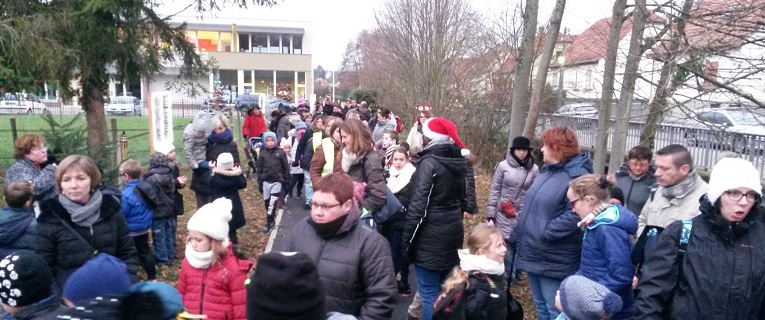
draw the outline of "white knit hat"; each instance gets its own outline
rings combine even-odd
[[[222,153],[217,157],[216,166],[216,167],[220,169],[227,170],[233,169],[234,165],[234,161],[233,157],[231,153]]]
[[[155,147],[155,152],[163,153],[166,157],[170,152],[175,150],[175,147],[171,142],[167,141],[161,141],[163,142],[158,142]]]
[[[760,180],[760,172],[754,167],[752,163],[744,159],[738,158],[723,158],[715,165],[712,171],[708,186],[708,200],[713,204],[726,191],[738,188],[750,188],[762,197],[762,188]]]
[[[225,246],[228,244],[229,222],[232,218],[232,204],[231,200],[224,198],[219,198],[211,203],[205,205],[196,211],[196,212],[189,220],[187,226],[187,230],[200,232],[214,239],[223,241]]]

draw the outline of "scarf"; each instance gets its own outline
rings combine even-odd
[[[449,139],[430,140],[430,142],[424,148],[424,150],[430,149],[438,145],[442,145],[453,144],[453,142],[451,138],[447,138]]]
[[[227,142],[232,140],[232,132],[230,128],[226,128],[226,130],[222,133],[218,134],[213,131],[209,134],[208,141],[209,141],[213,143],[222,143]]]
[[[321,224],[314,222],[309,216],[308,221],[309,225],[311,226],[322,239],[327,239],[332,236],[338,231],[340,230],[349,215],[347,213],[329,222]]]
[[[193,249],[190,245],[187,245],[185,251],[185,256],[188,262],[195,268],[202,269],[206,269],[212,264],[213,260],[213,254],[212,250],[204,252],[198,252]]]
[[[665,198],[672,199],[686,195],[689,192],[694,189],[697,183],[697,174],[695,170],[690,172],[688,176],[684,180],[677,184],[673,186],[667,187],[662,188],[662,194]]]
[[[349,172],[351,166],[357,163],[361,160],[362,157],[358,156],[360,155],[348,153],[346,148],[342,148],[342,160],[341,162],[343,171],[347,173]]]
[[[97,189],[91,196],[88,202],[84,205],[73,201],[68,198],[62,193],[58,195],[58,200],[64,208],[70,215],[71,218],[74,223],[80,226],[90,228],[98,220],[100,208],[102,201],[102,193]]]
[[[387,185],[393,194],[395,194],[399,192],[408,185],[416,169],[411,163],[406,163],[404,167],[399,171],[392,165],[389,170],[390,176],[388,180]]]
[[[505,273],[504,263],[501,263],[490,259],[483,255],[474,255],[469,253],[469,250],[465,249],[459,249],[458,253],[460,260],[460,267],[464,272],[468,273],[472,271],[478,271],[486,274],[501,275]]]

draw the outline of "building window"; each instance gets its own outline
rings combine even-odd
[[[302,54],[302,35],[277,34],[243,33],[238,33],[239,43],[239,52],[267,53],[278,54]],[[222,50],[230,46],[229,34],[220,33],[220,40],[222,44]]]
[[[302,85],[306,85],[306,72],[297,72],[297,83],[299,86]]]
[[[292,38],[292,48],[293,48],[292,52],[295,54],[302,54],[302,35],[293,35]]]
[[[232,46],[232,36],[230,32],[221,32],[220,35],[220,46],[219,50],[225,52],[231,52]]]
[[[295,86],[294,84],[295,78],[295,73],[292,71],[276,71],[276,96],[286,101],[290,102],[294,101],[294,90]]]
[[[201,52],[214,52],[219,51],[219,32],[203,31],[197,31],[198,43],[198,50]]]
[[[239,52],[246,52],[250,51],[250,34],[242,34],[240,33],[238,37],[239,39],[239,44],[238,42],[239,48]]]
[[[284,54],[290,54],[291,52],[291,45],[290,36],[288,35],[282,35],[281,38],[281,46],[282,50],[281,53]]]
[[[186,40],[190,43],[194,45],[198,52],[197,34],[196,31],[186,31]]]
[[[280,44],[281,36],[279,35],[269,35],[268,38],[269,38],[268,53],[280,53]]]
[[[252,37],[252,48],[251,52],[258,53],[267,53],[268,43],[268,35],[264,34],[253,34]]]
[[[255,93],[259,93],[269,95],[273,95],[274,89],[273,78],[274,76],[273,71],[254,70],[255,78]]]

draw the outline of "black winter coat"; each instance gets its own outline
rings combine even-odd
[[[70,215],[59,202],[57,197],[41,202],[41,213],[38,219],[36,238],[33,248],[47,263],[52,271],[57,284],[61,289],[72,273],[88,261],[93,258],[93,248],[102,253],[106,253],[120,259],[126,263],[128,272],[133,283],[137,281],[137,268],[136,249],[130,235],[119,203],[111,197],[102,197],[102,202],[98,219],[90,229],[77,225],[72,222]],[[62,223],[66,223],[91,245],[86,244]]]
[[[183,196],[179,190],[186,186],[181,186],[180,182],[177,181],[180,176],[179,169],[177,165],[173,164],[171,168],[174,181],[175,188],[174,199],[174,204],[173,211],[176,216],[183,215],[184,213],[184,209]]]
[[[156,207],[152,209],[153,213],[153,219],[160,219],[175,216],[175,199],[176,187],[175,180],[173,177],[173,172],[171,168],[166,166],[158,166],[150,169],[146,176],[145,175],[144,180],[153,185],[157,196]]]
[[[765,243],[765,223],[762,219],[765,209],[756,204],[744,220],[738,223],[732,223],[724,219],[717,208],[713,207],[704,195],[700,201],[700,215],[692,219],[691,235],[684,258],[680,258],[679,252],[682,221],[673,222],[659,235],[654,249],[649,253],[638,288],[640,292],[637,298],[637,319],[762,319],[765,305]]]
[[[465,177],[466,183],[466,209],[465,211],[471,214],[475,214],[478,213],[478,207],[476,195],[475,184],[475,175],[474,170],[472,166],[468,165]]]
[[[240,162],[239,155],[236,142],[233,141],[233,136],[221,141],[214,141],[213,139],[209,139],[206,147],[206,161],[217,161],[217,157],[222,153],[228,152],[232,154],[235,166],[239,166]],[[207,194],[211,194],[212,190],[207,183],[211,174],[212,168],[208,169],[198,169],[193,171],[192,182],[191,189],[197,192]]]
[[[347,173],[353,181],[367,183],[366,194],[362,202],[361,207],[367,209],[371,212],[378,210],[386,204],[386,182],[383,173],[383,165],[386,157],[377,150],[369,150],[354,164],[351,165]],[[342,164],[342,152],[338,152],[334,165],[334,172],[339,172],[343,171]]]
[[[465,173],[467,169],[467,162],[461,155],[460,150],[455,144],[448,145],[437,145],[424,150],[418,154],[420,160],[416,165],[416,171],[411,181],[412,189],[403,236],[404,240],[404,250],[414,264],[430,269],[442,271],[450,270],[459,264],[457,250],[461,248],[463,243],[463,236],[462,213],[466,211],[466,186]]]
[[[209,184],[212,188],[214,197],[216,199],[224,197],[232,201],[232,218],[229,222],[229,230],[235,230],[244,226],[246,222],[243,210],[242,202],[238,191],[247,187],[247,183],[246,179],[242,173],[241,169],[235,167],[233,170],[224,170],[217,168],[213,168],[213,174],[209,180]]]
[[[468,282],[455,288],[449,292],[436,303],[436,308],[433,319],[438,320],[504,320],[507,316],[507,302],[506,281],[503,275],[499,275],[487,274],[476,271],[472,271],[468,273]]]
[[[312,150],[312,145],[308,144],[313,135],[313,130],[309,127],[304,133],[301,137],[296,147],[295,155],[294,160],[300,162],[301,169],[307,170],[309,169],[303,166],[302,156],[310,149]],[[310,167],[310,157],[307,162]]]
[[[259,183],[268,182],[280,182],[284,184],[289,182],[291,177],[290,172],[290,166],[288,162],[288,158],[284,150],[277,147],[270,149],[263,147],[256,162],[257,179]]]

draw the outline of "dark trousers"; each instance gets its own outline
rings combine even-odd
[[[153,280],[157,277],[155,261],[152,250],[149,240],[149,232],[141,235],[132,236],[137,252],[137,256],[139,260],[140,265],[144,270],[147,274],[148,280]]]
[[[197,192],[195,191],[196,200],[197,206],[197,210],[203,206],[214,201],[215,200],[213,195],[212,194],[208,194]]]
[[[383,226],[381,233],[388,241],[390,245],[394,269],[395,272],[398,276],[400,272],[400,283],[408,286],[409,270],[409,261],[403,253],[403,230]]]
[[[291,179],[290,184],[288,189],[289,191],[290,196],[292,196],[293,187],[294,189],[297,185],[297,195],[299,196],[301,195],[304,183],[304,176],[301,172],[301,174],[291,174]]]
[[[233,244],[238,244],[237,230],[235,229],[230,229],[228,234],[230,242]]]

